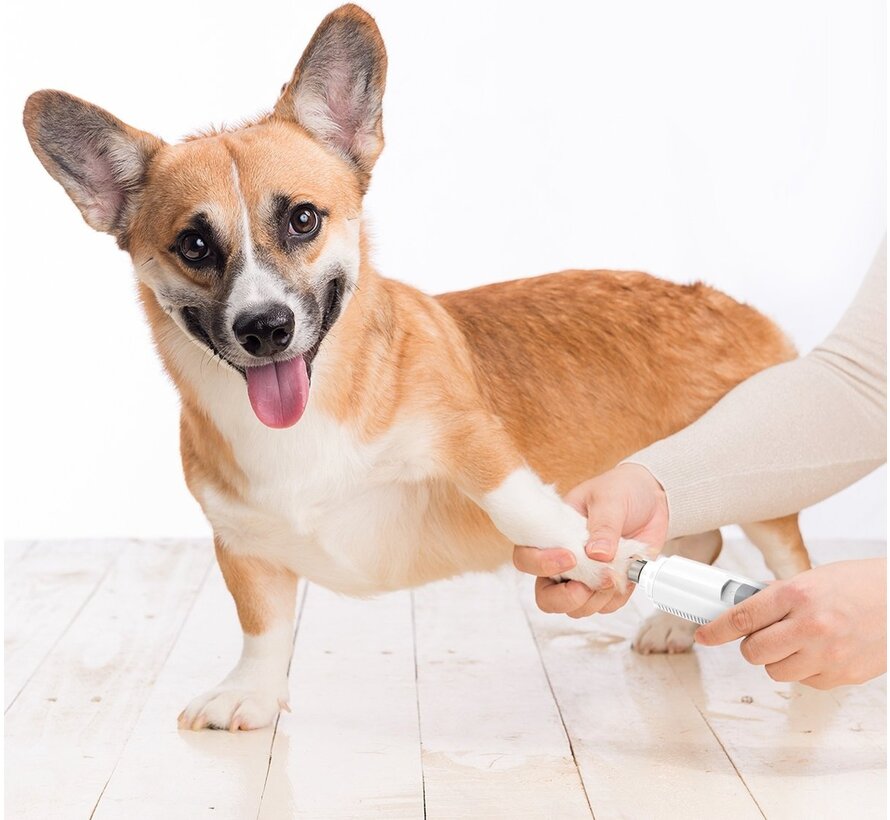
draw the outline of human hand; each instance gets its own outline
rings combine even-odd
[[[886,558],[844,561],[825,565],[802,573],[788,580],[775,582],[695,632],[696,641],[705,646],[720,645],[743,637],[739,650],[749,663],[763,666],[774,681],[796,681],[820,689],[863,682],[886,672]]]
[[[647,469],[636,464],[622,464],[605,473],[580,484],[565,496],[565,500],[587,518],[589,539],[585,549],[591,559],[607,562],[613,559],[617,550],[619,538],[632,538],[648,545],[657,553],[663,546],[667,536],[668,510],[664,490]],[[550,578],[574,567],[576,562],[572,553],[564,549],[541,549],[517,545],[514,549],[514,565],[521,571],[537,576],[535,592],[537,605],[545,612],[566,614],[574,618],[615,611],[626,603],[632,591],[632,584],[622,591],[609,581],[596,592],[578,581],[558,582]]]

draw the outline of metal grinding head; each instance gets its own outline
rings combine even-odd
[[[627,575],[628,579],[634,583],[639,583],[641,573],[647,562],[642,559],[635,559],[628,565]]]

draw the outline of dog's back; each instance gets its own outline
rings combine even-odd
[[[581,480],[608,468],[625,456],[691,423],[738,383],[762,369],[795,357],[795,349],[777,326],[759,312],[703,284],[679,285],[637,272],[574,270],[443,294],[437,297],[465,335],[481,392],[492,411],[498,415],[533,469],[564,490]]]

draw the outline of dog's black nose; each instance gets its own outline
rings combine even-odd
[[[292,339],[295,325],[294,315],[290,308],[283,304],[274,304],[258,312],[243,313],[236,318],[233,325],[233,332],[244,349],[253,356],[263,357],[286,350]]]

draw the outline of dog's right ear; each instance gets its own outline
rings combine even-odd
[[[296,122],[316,138],[349,160],[358,171],[363,188],[367,187],[373,166],[383,147],[382,102],[385,85],[387,62],[385,47],[377,25],[369,14],[356,5],[346,4],[328,15],[319,26],[305,50],[290,82],[285,85],[274,110],[276,116]]]
[[[151,158],[164,143],[158,138],[129,126],[102,109],[64,92],[43,89],[28,98],[24,111],[24,125],[33,150],[51,176],[60,183],[80,210],[86,222],[94,229],[113,234],[121,241],[134,210],[136,198],[143,184],[147,166]]]

